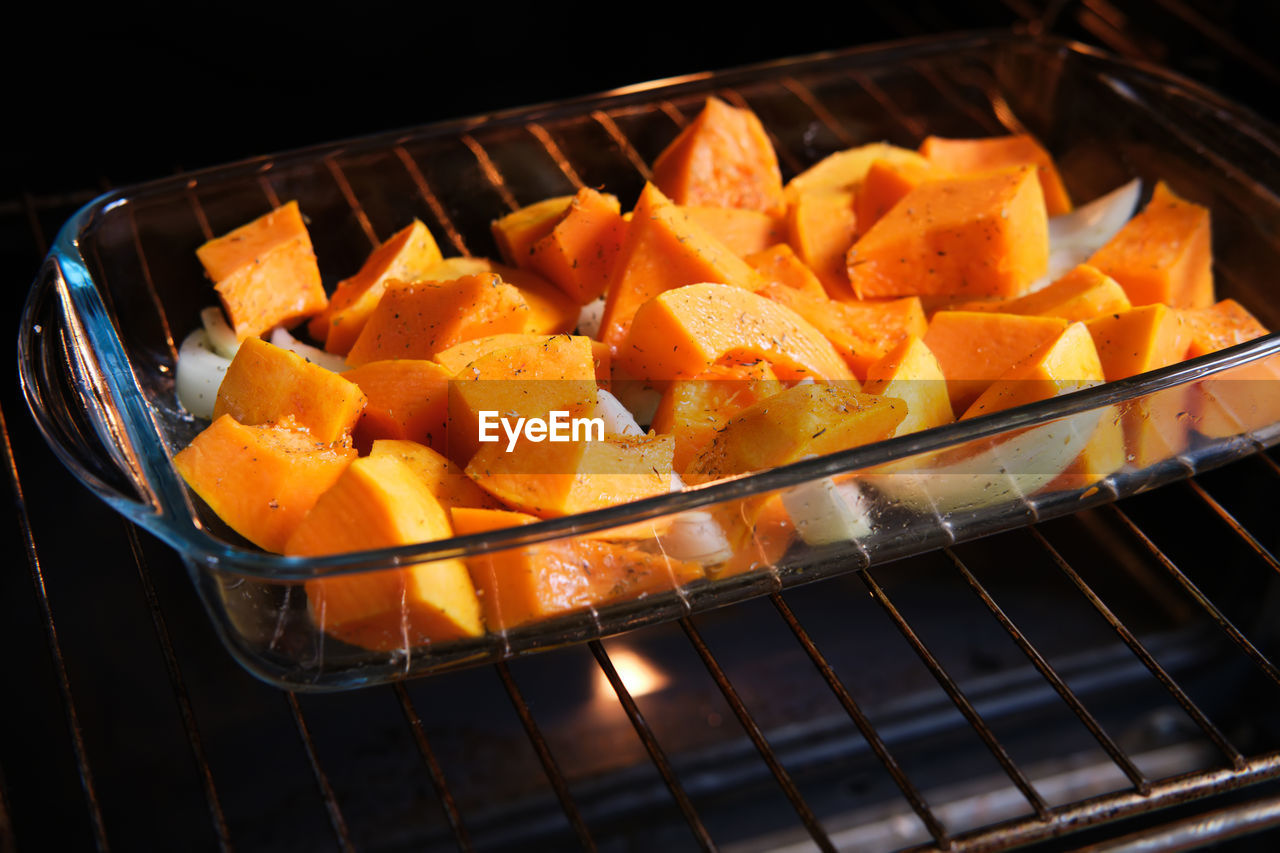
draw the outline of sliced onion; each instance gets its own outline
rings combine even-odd
[[[211,420],[218,390],[227,369],[231,361],[215,352],[204,329],[196,329],[185,338],[180,348],[176,368],[175,389],[180,404],[193,416]]]
[[[211,306],[202,310],[200,315],[203,327],[209,344],[212,350],[227,359],[233,358],[238,350],[240,343],[234,331],[227,322],[221,308],[216,306]]]
[[[582,307],[578,318],[577,333],[597,340],[602,323],[605,301],[602,297]]]
[[[660,540],[663,552],[676,559],[707,564],[724,562],[732,558],[733,551],[720,525],[708,511],[694,510],[682,513],[674,518]]]
[[[782,494],[782,502],[795,525],[797,532],[803,541],[812,546],[818,546],[858,540],[867,537],[871,532],[868,503],[855,483],[836,484],[830,477],[817,481],[805,483]]]
[[[349,369],[344,356],[327,352],[299,341],[286,330],[281,327],[277,327],[272,331],[270,342],[275,346],[292,351],[309,361],[334,372],[340,373]]]
[[[1076,266],[1083,263],[1114,236],[1132,216],[1137,206],[1141,190],[1141,180],[1135,179],[1117,189],[1064,215],[1051,218],[1049,222],[1049,260],[1046,275],[1032,284],[1030,290],[1037,290],[1056,280]]]
[[[605,435],[641,436],[645,434],[630,411],[611,393],[602,389],[598,389],[597,394],[598,402],[597,407],[599,416],[604,419]]]

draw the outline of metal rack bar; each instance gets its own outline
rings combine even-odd
[[[436,220],[445,231],[450,241],[462,256],[471,256],[464,241],[439,199],[431,189],[413,158],[401,144],[395,147],[395,153],[409,175],[417,190],[431,210]]]
[[[1112,504],[1110,510],[1138,541],[1142,543],[1174,579],[1228,636],[1236,645],[1240,647],[1273,682],[1280,684],[1280,671],[1222,612],[1200,589],[1150,538],[1118,505]]]
[[[738,693],[690,619],[686,618],[679,621],[682,628],[745,731],[758,751],[812,838],[822,851],[834,851],[835,847],[821,824],[770,746],[763,732],[750,714]]]
[[[1193,479],[1188,479],[1185,484],[1236,534],[1273,570],[1280,572],[1280,560],[1249,531],[1218,501],[1214,498],[1197,482]]]
[[[567,782],[532,715],[527,703],[511,675],[508,667],[504,662],[494,666],[498,674],[565,814],[584,850],[593,851],[597,849],[596,844],[584,822],[568,787]]]
[[[1090,713],[1043,656],[998,605],[967,566],[952,549],[946,548],[945,553],[975,593],[1027,657],[1035,668],[1086,727],[1100,746],[1131,782],[1139,793],[1145,794],[1149,789],[1149,782],[1133,762],[1106,732],[1099,721]]]
[[[1007,751],[952,678],[911,627],[869,571],[865,570],[859,574],[872,596],[891,619],[897,629],[921,659],[947,695],[964,717],[1041,820],[1048,819],[1046,804],[1022,771],[1012,760]]]
[[[675,800],[678,807],[702,848],[712,852],[717,849],[706,828],[679,781],[665,754],[631,694],[621,679],[601,642],[593,639],[589,644],[591,650],[651,759]]]
[[[320,792],[330,823],[340,848],[344,851],[354,851],[355,847],[350,836],[346,823],[332,787],[320,764],[316,749],[295,694],[290,690],[285,693],[286,702],[293,717],[297,731],[305,749],[314,779]]]
[[[1056,564],[1103,617],[1122,640],[1164,687],[1188,715],[1228,759],[1234,768],[1241,769],[1246,765],[1242,754],[1237,750],[1142,644],[1033,524],[1028,530]]]
[[[469,851],[474,849],[453,795],[446,782],[443,772],[428,741],[419,716],[403,682],[396,682],[393,689],[430,776],[460,850]]]
[[[1080,853],[1154,853],[1158,851],[1179,851],[1199,848],[1210,841],[1215,843],[1265,830],[1280,825],[1280,797],[1271,797],[1255,802],[1224,808],[1155,828],[1148,828],[1110,841],[1081,848]]]
[[[807,106],[822,123],[846,145],[853,147],[857,142],[825,105],[817,98],[807,86],[794,78],[789,77],[781,80],[781,86],[789,91],[799,100]]]
[[[842,706],[900,790],[939,848],[950,849],[951,841],[941,821],[929,807],[920,793],[897,762],[876,730],[781,596],[775,593],[771,597],[772,602]]]
[[[227,851],[232,849],[230,834],[190,698],[170,635],[136,528],[133,524],[125,522],[126,532],[144,595],[161,649],[190,749],[197,765],[203,793],[220,849]]]
[[[582,180],[554,139],[542,124],[535,122],[530,122],[525,126],[527,131],[539,141],[560,170],[576,189],[581,189],[584,185]]]
[[[2,435],[6,467],[10,475],[30,573],[48,643],[59,693],[64,708],[81,786],[84,793],[96,848],[100,851],[109,850],[102,814],[84,742],[83,733],[71,689],[65,661],[50,604],[19,473],[13,451],[6,416],[0,406],[0,431]]]

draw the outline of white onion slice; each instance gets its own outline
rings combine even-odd
[[[275,346],[292,351],[309,361],[334,372],[340,373],[349,369],[345,357],[322,350],[299,341],[286,330],[281,327],[277,327],[272,331],[270,342]]]
[[[1076,266],[1084,262],[1113,237],[1134,214],[1141,191],[1141,181],[1136,178],[1126,184],[1064,215],[1049,219],[1049,260],[1046,275],[1034,282],[1028,290],[1035,291],[1056,280]]]
[[[782,494],[782,502],[795,525],[797,532],[803,541],[812,546],[818,546],[853,541],[867,537],[872,530],[868,517],[868,503],[855,483],[836,484],[831,478],[825,478],[793,488]]]
[[[219,386],[231,361],[213,350],[206,332],[202,327],[190,333],[181,344],[176,368],[175,389],[180,404],[193,416],[211,420]]]
[[[674,518],[660,540],[663,552],[674,559],[709,564],[725,562],[733,557],[733,551],[722,529],[710,512],[699,510],[692,510],[680,514]]]
[[[597,394],[598,401],[597,408],[598,415],[604,419],[605,435],[641,436],[645,434],[630,411],[611,393],[602,389],[598,389]]]
[[[238,350],[240,343],[234,331],[227,322],[221,308],[215,305],[202,309],[200,317],[210,347],[213,351],[227,359],[233,358]]]
[[[597,340],[602,323],[605,301],[602,297],[589,303],[581,308],[577,324],[577,333]]]

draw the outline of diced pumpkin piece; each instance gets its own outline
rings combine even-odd
[[[817,328],[831,343],[856,377],[863,377],[871,363],[882,357],[908,335],[924,336],[927,328],[927,322],[919,297],[909,297],[893,300],[859,301],[855,300],[841,301],[821,297],[814,298],[790,288],[772,285],[762,290],[761,294],[790,308]]]
[[[508,444],[500,425],[491,419],[498,417],[514,422],[516,418],[548,418],[553,411],[565,412],[567,418],[595,417],[597,392],[594,356],[590,340],[583,336],[559,335],[492,351],[471,361],[455,378],[450,387],[449,454],[464,465],[481,445],[482,412],[497,413],[490,417],[491,429],[488,433],[501,446]]]
[[[1042,193],[1033,167],[985,175],[943,179],[919,184],[854,243],[847,255],[848,276],[858,298],[915,295],[949,295],[961,300],[989,296],[1017,297],[1048,268],[1048,229]]]
[[[1280,420],[1280,359],[1274,356],[1227,370],[1200,382],[1196,387],[1200,400],[1196,429],[1206,436],[1220,438],[1260,428]],[[1269,331],[1249,312],[1233,299],[1225,299],[1207,309],[1186,309],[1181,312],[1190,342],[1187,357],[1191,359],[1267,335]]]
[[[701,483],[733,475],[785,465],[807,457],[827,454],[891,437],[908,412],[903,400],[861,394],[845,383],[826,385],[806,382],[771,396],[738,413],[717,432],[712,442],[699,452],[683,474],[690,483]]]
[[[585,305],[604,293],[609,276],[621,247],[626,228],[617,197],[584,187],[573,198],[564,214],[549,233],[531,246],[527,260],[528,265],[551,281],[578,306]]]
[[[1107,381],[1115,381],[1177,363],[1185,357],[1189,343],[1186,325],[1180,313],[1162,304],[1137,306],[1125,312],[1101,316],[1085,323],[1094,340]],[[1128,404],[1123,417],[1128,460],[1139,468],[1144,468],[1176,455],[1185,449],[1198,398],[1191,388],[1180,386],[1159,392]]]
[[[934,165],[955,174],[978,174],[1026,165],[1035,167],[1042,189],[1048,214],[1054,216],[1070,212],[1072,204],[1052,157],[1033,136],[1026,134],[977,139],[949,139],[933,136],[926,138],[919,150]]]
[[[679,207],[687,218],[713,236],[741,258],[764,250],[785,239],[785,224],[777,216],[760,210],[726,207],[693,205]]]
[[[479,602],[464,563],[459,559],[446,559],[407,567],[307,581],[305,585],[313,621],[323,632],[368,650],[387,651],[483,634]],[[357,459],[321,497],[289,539],[284,552],[290,556],[321,556],[446,539],[453,535],[448,514],[417,474],[397,457],[386,455]]]
[[[504,443],[483,443],[466,468],[466,473],[483,488],[510,508],[545,518],[560,517],[616,505],[668,492],[671,486],[674,440],[669,436],[606,436],[602,439],[539,443],[522,438],[510,452]]]
[[[816,274],[799,258],[788,244],[781,243],[754,254],[748,255],[745,259],[759,275],[761,286],[771,283],[778,283],[815,297],[826,297],[826,292]]]
[[[345,372],[343,376],[358,385],[365,395],[368,402],[352,436],[358,449],[365,453],[378,439],[403,439],[431,446],[443,451],[447,446],[448,395],[449,372],[432,361],[420,359],[392,359],[369,362]]]
[[[1136,306],[1161,303],[1177,308],[1207,308],[1214,302],[1210,214],[1207,208],[1184,200],[1173,193],[1164,182],[1159,182],[1148,205],[1089,259],[1088,263],[1115,279],[1124,288],[1131,303]]]
[[[325,341],[326,351],[344,355],[349,351],[391,280],[414,281],[422,279],[428,271],[442,260],[441,252],[431,233],[423,223],[415,219],[411,224],[395,234],[375,249],[355,275],[338,283],[327,310],[313,319],[308,328],[314,338]]]
[[[373,442],[368,455],[374,457],[389,455],[397,458],[415,472],[427,486],[444,508],[463,507],[500,508],[500,504],[475,484],[458,465],[444,455],[423,444],[410,440],[380,439]]]
[[[359,387],[348,378],[313,363],[294,353],[257,338],[249,338],[242,343],[227,370],[219,389],[213,410],[214,419],[227,413],[244,425],[276,424],[307,431],[315,441],[329,443],[349,436],[366,403],[365,396]]]
[[[400,358],[429,359],[441,350],[467,339],[495,333],[523,331],[530,310],[520,292],[493,273],[482,273],[444,282],[394,282],[389,285],[347,357],[348,365],[357,366],[373,361]]]
[[[1267,335],[1270,331],[1246,309],[1233,299],[1225,299],[1208,308],[1198,309],[1186,309],[1181,312],[1188,341],[1187,358],[1194,358]]]
[[[733,107],[714,97],[709,97],[699,115],[682,130],[653,163],[654,183],[677,204],[730,207],[779,212],[784,206],[781,175],[773,145],[758,118],[750,110]]]
[[[796,538],[796,528],[779,495],[774,494],[761,499],[747,499],[741,502],[740,510],[725,526],[733,544],[733,556],[711,573],[716,578],[728,577],[758,570],[776,567]]]
[[[563,540],[476,555],[466,560],[482,603],[485,620],[491,630],[508,630],[528,623],[619,600],[665,591],[703,577],[703,570],[695,564],[671,559],[662,554],[652,554],[597,540],[579,539]],[[454,527],[460,536],[535,523],[539,518],[519,512],[459,508],[453,510]]]
[[[659,381],[697,376],[728,356],[744,362],[767,360],[781,379],[805,379],[853,380],[853,374],[829,341],[800,315],[780,303],[743,289],[718,284],[700,283],[667,291],[646,302],[637,313],[628,338],[615,356],[630,373]]]
[[[238,340],[259,336],[277,326],[291,327],[304,319],[325,309],[328,303],[310,238],[296,202],[290,202],[265,215],[199,247],[197,254],[208,276],[215,284],[230,323]]]
[[[526,334],[537,335],[548,335],[569,333],[576,327],[581,308],[577,303],[549,281],[537,273],[528,270],[512,268],[496,264],[490,264],[491,271],[499,275],[504,283],[516,289],[528,308],[521,331]]]
[[[991,303],[995,310],[1017,314],[1058,317],[1070,322],[1085,321],[1101,315],[1127,311],[1131,306],[1123,289],[1115,280],[1088,264],[1082,264],[1075,267],[1056,281],[1040,290],[1015,299]]]
[[[348,443],[320,443],[306,433],[272,425],[248,426],[237,423],[230,415],[222,415],[194,438],[190,445],[174,455],[174,465],[186,482],[227,525],[250,541],[268,551],[281,553],[289,536],[323,493],[334,483],[357,454]]]
[[[651,427],[658,434],[671,434],[674,438],[674,464],[677,471],[684,471],[695,454],[710,441],[727,420],[742,410],[782,390],[782,386],[766,361],[751,363],[716,364],[698,376],[672,382],[665,391],[654,415]]]
[[[858,228],[854,206],[854,192],[841,190],[827,190],[802,193],[791,202],[787,213],[788,241],[798,255],[816,274],[829,295],[835,298],[846,298],[853,296],[846,267],[846,255],[853,244]]]
[[[1126,461],[1126,449],[1124,421],[1117,406],[1107,406],[1098,411],[1098,421],[1080,454],[1066,469],[1045,488],[1046,492],[1088,488],[1123,467]],[[1076,418],[1083,420],[1083,415]]]
[[[459,375],[470,363],[483,356],[501,349],[519,346],[540,345],[547,342],[549,336],[520,333],[504,333],[464,341],[436,354],[434,360],[453,376]],[[607,344],[591,339],[590,344],[595,366],[597,382],[605,385],[609,382],[611,355]]]
[[[758,277],[751,267],[728,248],[690,220],[652,184],[647,184],[641,193],[611,277],[602,319],[600,338],[616,350],[626,336],[636,311],[648,300],[667,290],[701,282],[717,282],[753,290],[759,287]]]
[[[1091,336],[1083,323],[1074,322],[1059,335],[1013,366],[987,388],[960,418],[967,419],[1054,397],[1105,382],[1103,369]]]
[[[1179,362],[1185,358],[1190,343],[1185,321],[1180,313],[1162,304],[1138,306],[1129,310],[1101,316],[1087,321],[1086,325],[1095,342],[1107,381],[1115,381]]]
[[[884,143],[870,143],[831,154],[794,178],[786,185],[785,192],[788,202],[794,201],[803,192],[830,190],[855,190],[861,186],[873,164],[878,161],[897,165],[927,167],[927,161],[918,152]]]
[[[1060,318],[1027,316],[992,312],[940,311],[933,316],[923,341],[936,358],[947,380],[953,411],[965,411],[989,385],[1010,369],[1013,365],[1029,356],[1047,342],[1058,337],[1069,324]]]
[[[947,172],[921,159],[904,161],[878,160],[872,163],[856,193],[855,204],[856,221],[859,232],[866,231],[914,188],[925,181],[946,176]]]
[[[863,393],[901,399],[906,403],[907,415],[895,430],[894,435],[902,435],[953,422],[955,418],[952,410],[946,379],[938,362],[919,335],[910,334],[882,357],[867,367]]]
[[[503,259],[509,264],[519,267],[527,266],[535,244],[549,234],[571,206],[575,196],[560,196],[543,200],[521,208],[491,222],[491,231]]]

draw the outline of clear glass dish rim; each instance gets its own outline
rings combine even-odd
[[[986,438],[1132,400],[1280,353],[1280,332],[1160,370],[1017,408],[702,486],[587,513],[519,527],[397,547],[310,558],[288,557],[223,542],[204,530],[190,510],[186,489],[147,410],[146,400],[79,247],[79,240],[100,217],[118,207],[191,187],[205,179],[227,180],[297,161],[389,144],[404,138],[426,138],[460,133],[482,124],[525,122],[557,112],[572,112],[680,91],[713,80],[720,84],[827,63],[862,61],[902,62],[913,54],[991,48],[1006,44],[1080,56],[1127,74],[1147,75],[1191,98],[1241,122],[1266,144],[1280,152],[1280,134],[1260,116],[1179,75],[1148,63],[1118,58],[1093,47],[1065,39],[1001,31],[927,37],[772,61],[725,71],[699,73],[641,83],[602,93],[310,146],[276,154],[264,155],[113,190],[85,204],[61,228],[44,263],[54,265],[66,286],[69,300],[83,322],[90,347],[127,435],[139,455],[152,503],[143,503],[120,495],[118,500],[53,434],[36,387],[31,336],[41,283],[37,278],[24,307],[18,339],[19,379],[38,428],[63,465],[113,507],[203,568],[265,580],[295,581],[380,570],[408,564],[486,553],[629,525],[751,497]]]

